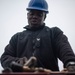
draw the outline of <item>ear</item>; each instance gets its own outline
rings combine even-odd
[[[46,18],[46,13],[44,19],[45,21]]]
[[[46,18],[46,12],[44,15],[44,22]]]

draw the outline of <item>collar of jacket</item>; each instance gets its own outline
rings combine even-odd
[[[24,27],[25,29],[33,31],[36,31],[44,28],[45,24],[44,22],[44,24],[39,26],[40,27],[31,27],[28,25]]]

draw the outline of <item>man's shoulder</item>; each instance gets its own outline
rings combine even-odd
[[[56,27],[51,27],[45,26],[46,28],[53,32],[63,32],[59,27],[55,26]]]
[[[14,34],[13,34],[11,38],[17,38],[24,35],[26,31],[27,30],[22,30],[24,31],[17,32]]]

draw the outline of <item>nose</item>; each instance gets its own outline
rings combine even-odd
[[[35,14],[34,13],[33,18],[37,18],[39,17]]]

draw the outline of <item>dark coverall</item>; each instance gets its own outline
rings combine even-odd
[[[37,64],[36,66],[45,68],[49,69],[53,71],[57,71],[59,70],[57,58],[58,58],[63,62],[64,66],[65,67],[69,61],[75,61],[75,56],[71,47],[66,36],[63,33],[58,27],[54,27],[50,28],[44,25],[43,25],[38,28],[32,28],[28,26],[30,25],[27,25],[27,26],[23,28],[27,29],[22,32],[19,32],[17,33],[13,36],[12,37],[9,43],[5,48],[5,50],[1,57],[1,63],[3,67],[3,68],[10,67],[10,63],[13,61],[18,61],[19,58],[26,57],[29,59],[30,57],[34,55],[37,59]]]

